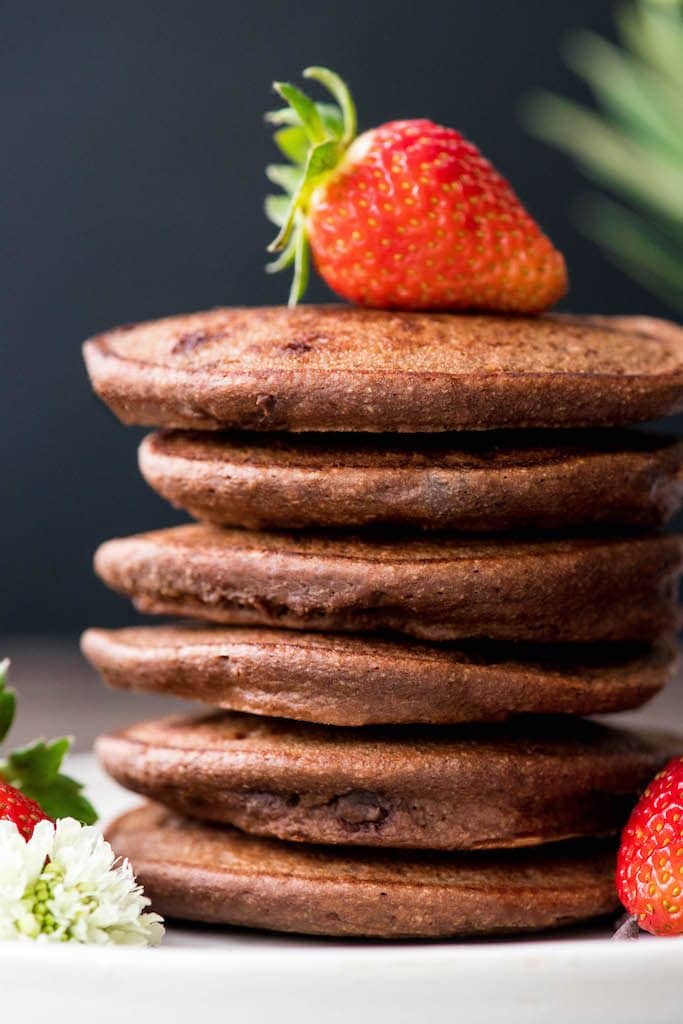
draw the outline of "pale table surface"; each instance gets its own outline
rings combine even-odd
[[[113,690],[105,686],[80,653],[77,638],[20,636],[16,637],[0,637],[0,658],[11,658],[10,683],[18,692],[18,710],[11,736],[13,746],[27,742],[41,735],[72,735],[75,739],[73,750],[81,752],[90,749],[96,736],[102,732],[120,728],[137,720],[190,710],[194,707],[191,703],[167,698],[133,694]]]
[[[166,940],[159,950],[105,949],[13,943],[3,948],[0,966],[5,1016],[36,1024],[52,1019],[73,1024],[104,1024],[161,1019],[167,1024],[246,1022],[250,1024],[344,1024],[433,1024],[465,1020],[470,1024],[548,1024],[599,1024],[610,1019],[625,1024],[675,1024],[681,1020],[680,969],[683,939],[615,943],[610,939],[611,925],[603,923],[570,932],[506,941],[411,943],[370,943],[182,926],[170,922]],[[188,704],[108,691],[79,656],[76,642],[25,637],[0,640],[0,655],[14,658],[12,678],[21,698],[14,740],[20,743],[41,734],[76,733],[78,750],[88,751],[96,734],[142,717],[168,713]],[[132,798],[107,779],[85,752],[72,760],[73,774],[83,781],[105,820],[125,807]],[[679,681],[643,711],[617,717],[619,721],[674,728],[683,720],[683,690]]]

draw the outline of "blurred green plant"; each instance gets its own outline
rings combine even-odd
[[[620,197],[622,202],[595,193],[579,203],[577,213],[581,229],[601,245],[617,265],[677,311],[683,314],[683,0],[633,0],[614,11],[619,45],[612,44],[595,33],[583,30],[575,32],[566,40],[565,57],[570,67],[588,83],[600,111],[595,111],[545,91],[531,96],[521,110],[525,123],[534,134],[570,154],[585,174]]]

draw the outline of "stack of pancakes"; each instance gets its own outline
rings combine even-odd
[[[636,318],[504,317],[408,314],[329,307],[218,310],[113,330],[86,343],[86,361],[95,390],[124,422],[165,428],[142,442],[139,464],[149,484],[200,522],[104,543],[95,560],[100,577],[144,611],[180,618],[178,623],[85,633],[84,652],[113,687],[192,698],[212,706],[206,714],[139,724],[98,741],[104,767],[123,785],[156,801],[118,819],[109,831],[117,852],[128,857],[158,910],[175,917],[329,935],[432,936],[522,931],[563,925],[614,911],[614,839],[643,785],[683,744],[679,737],[623,730],[577,717],[637,707],[657,693],[673,672],[681,543],[661,530],[683,495],[683,447],[669,438],[623,429],[683,408],[683,330],[668,323]]]

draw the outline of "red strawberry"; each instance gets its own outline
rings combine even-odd
[[[629,912],[635,916],[641,928],[656,935],[683,935],[683,758],[675,758],[655,778],[643,795],[631,815],[623,834],[617,865],[617,887],[619,898]]]
[[[12,821],[26,840],[31,838],[35,825],[41,820],[52,820],[45,813],[38,803],[25,796],[21,791],[5,782],[0,781],[0,820]]]
[[[277,270],[294,263],[295,277],[289,304],[294,304],[305,291],[309,243],[319,272],[332,289],[348,300],[368,306],[404,309],[471,309],[525,313],[539,312],[553,305],[567,290],[565,261],[518,200],[511,187],[475,147],[454,130],[424,120],[394,121],[355,137],[355,109],[346,85],[332,71],[310,67],[303,75],[320,81],[333,93],[339,105],[315,104],[303,93],[285,82],[274,86],[291,106],[268,117],[281,127],[274,139],[295,166],[274,165],[268,169],[270,179],[284,188],[287,196],[268,197],[266,212],[282,228],[270,250],[283,253],[268,269]]]

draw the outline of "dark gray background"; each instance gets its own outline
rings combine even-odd
[[[272,103],[268,85],[273,77],[294,77],[309,63],[326,63],[343,73],[353,86],[364,128],[397,117],[426,116],[456,126],[472,138],[506,175],[567,257],[573,283],[568,305],[578,311],[667,313],[658,303],[612,268],[571,225],[571,201],[586,185],[566,159],[526,136],[517,122],[518,101],[537,84],[582,98],[586,94],[557,55],[566,31],[581,24],[611,33],[611,4],[594,0],[502,0],[290,2],[207,0],[24,1],[0,5],[1,244],[0,287],[2,291],[0,453],[3,528],[0,534],[0,632],[74,632],[88,624],[121,624],[133,616],[124,601],[107,593],[90,573],[91,552],[102,538],[169,524],[178,517],[146,490],[135,469],[137,432],[120,427],[90,394],[78,350],[83,337],[116,323],[221,304],[277,303],[285,299],[287,281],[267,278],[261,267],[270,230],[261,212],[264,164],[275,155],[260,116]],[[319,285],[308,297],[320,300],[326,293]]]

